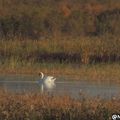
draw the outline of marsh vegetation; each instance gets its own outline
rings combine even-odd
[[[0,119],[3,120],[20,120],[18,119],[27,120],[25,119],[32,120],[57,120],[61,120],[65,119],[70,120],[78,120],[82,119],[87,120],[89,119],[94,120],[110,120],[112,115],[112,114],[120,112],[120,101],[118,96],[118,98],[114,98],[110,100],[103,100],[99,98],[97,98],[91,99],[84,96],[81,96],[81,99],[76,99],[78,100],[68,97],[70,96],[61,96],[43,95],[36,93],[19,94],[14,94],[0,90]]]
[[[85,2],[82,0],[77,0],[74,2],[71,0],[67,1],[63,0],[59,1],[51,0],[53,1],[45,0],[47,1],[40,0],[42,1],[34,0],[36,1],[30,0],[23,1],[15,0],[9,0],[11,1],[4,0],[0,0],[0,60],[0,64],[2,65],[7,63],[12,65],[26,62],[29,63],[42,63],[49,62],[68,63],[87,64],[91,64],[105,62],[105,63],[114,62],[120,62],[120,37],[119,39],[120,32],[119,30],[120,26],[119,22],[120,18],[120,2],[118,1],[115,2],[112,0],[109,1],[105,0],[100,1],[96,0],[90,0]]]
[[[45,73],[55,74],[56,76],[63,75],[73,75],[78,79],[99,80],[110,80],[119,82],[120,78],[120,62],[119,64],[120,58],[120,39],[116,37],[112,36],[110,37],[85,37],[74,39],[63,39],[59,40],[55,39],[41,40],[33,40],[27,39],[22,41],[18,39],[10,40],[7,41],[3,40],[0,41],[0,72],[5,74],[6,73],[10,73],[15,74],[13,73],[32,74],[36,74],[36,76],[39,71],[43,71]]]
[[[51,74],[57,77],[62,76],[74,76],[74,80],[81,80],[101,81],[103,82],[108,81],[115,84],[120,82],[120,12],[120,0],[73,0],[67,0],[11,0],[0,0],[0,74],[36,74],[41,71],[47,74]],[[25,93],[19,94],[11,93],[7,91],[0,90],[0,120],[47,120],[77,120],[81,119],[86,120],[110,120],[113,113],[120,113],[120,99],[118,95],[112,99],[108,100],[104,100],[98,97],[96,98],[90,98],[87,96],[82,96],[78,99],[74,99],[69,96],[56,96],[44,94],[36,93]]]

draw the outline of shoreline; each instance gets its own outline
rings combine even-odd
[[[69,78],[74,78],[74,80],[86,80],[90,81],[105,82],[107,81],[115,83],[120,83],[120,64],[118,63],[104,64],[86,65],[76,66],[72,64],[55,64],[51,64],[47,63],[43,65],[44,64],[40,64],[36,63],[38,64],[34,64],[27,66],[29,65],[19,66],[15,66],[13,67],[9,65],[10,66],[0,66],[0,75],[19,75],[17,74],[24,75],[33,75],[37,76],[40,71],[41,71],[48,75],[52,75],[58,77],[65,76]]]

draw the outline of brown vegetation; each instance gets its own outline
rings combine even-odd
[[[17,36],[17,37],[37,39],[41,37],[56,37],[57,35],[57,38],[61,36],[82,36],[87,35],[85,36],[94,35],[99,35],[108,33],[110,34],[114,34],[119,36],[120,32],[118,29],[120,28],[120,25],[118,24],[120,20],[120,2],[118,1],[114,2],[114,0],[106,1],[90,0],[85,2],[82,0],[76,0],[73,2],[72,0],[64,1],[66,0],[57,1],[53,0],[49,1],[49,0],[44,1],[32,0],[21,1],[17,0],[0,0],[0,37],[9,39]],[[102,18],[102,23],[101,21]]]
[[[116,37],[113,36],[109,37],[105,36],[103,37],[85,37],[73,39],[74,38],[68,40],[67,39],[58,39],[60,40],[55,39],[41,40],[37,40],[33,41],[28,39],[21,41],[17,39],[13,40],[5,41],[4,40],[0,41],[0,50],[1,64],[4,64],[5,61],[14,59],[19,61],[23,61],[44,62],[50,62],[69,63],[74,63],[83,64],[81,63],[87,64],[91,63],[112,62],[118,62],[120,59],[120,39]]]
[[[20,0],[22,1],[16,0],[0,0],[0,66],[1,72],[8,71],[17,71],[15,66],[19,66],[18,68],[22,67],[25,69],[23,70],[26,74],[27,65],[32,69],[29,70],[33,72],[32,66],[38,64],[42,65],[43,64],[50,64],[50,66],[54,67],[53,63],[61,65],[69,64],[79,66],[83,64],[88,65],[88,64],[105,63],[111,63],[118,62],[119,66],[120,56],[120,37],[119,39],[120,31],[120,4],[119,0],[115,2],[112,0],[101,0],[103,1],[95,0],[75,0],[73,3],[73,0],[63,0],[59,1],[53,0]],[[63,68],[59,72],[61,72]]]
[[[43,95],[36,93],[28,93],[20,95],[21,94],[14,94],[6,92],[5,92],[1,90],[0,93],[0,119],[3,120],[20,120],[18,119],[27,120],[25,119],[30,120],[61,120],[65,119],[70,120],[78,120],[82,119],[87,120],[89,119],[94,120],[111,120],[112,114],[117,113],[115,114],[120,113],[120,105],[119,98],[114,99],[110,100],[101,100],[100,98],[90,99],[86,97],[83,96],[81,99],[76,100],[67,96],[53,96]]]

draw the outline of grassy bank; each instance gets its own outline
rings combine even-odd
[[[17,39],[13,40],[5,41],[7,40],[0,40],[0,60],[1,64],[4,64],[4,62],[9,61],[14,62],[12,61],[16,61],[39,62],[51,62],[70,63],[86,64],[93,63],[97,63],[104,62],[108,63],[109,62],[113,62],[120,61],[120,38],[119,38],[112,36],[105,36],[103,37],[85,37],[73,39],[67,38],[61,39],[35,40],[23,40],[21,41]]]
[[[88,80],[96,82],[100,81],[101,82],[107,82],[120,83],[120,64],[118,63],[105,64],[105,63],[98,64],[92,65],[85,65],[73,64],[69,64],[51,63],[36,63],[22,62],[22,63],[19,61],[15,62],[8,62],[0,66],[0,74],[19,74],[38,75],[38,72],[42,71],[43,72],[48,75],[53,75],[57,77],[66,76],[68,78],[74,78],[74,80]]]
[[[27,120],[25,119],[32,120],[64,120],[78,120],[82,119],[86,120],[90,119],[91,120],[111,120],[111,118],[112,114],[117,113],[115,114],[120,113],[120,105],[119,98],[114,99],[105,101],[106,100],[102,100],[99,98],[90,99],[88,98],[82,97],[82,99],[78,100],[73,99],[68,96],[52,96],[36,94],[31,93],[27,94],[17,95],[11,93],[5,92],[1,90],[0,93],[0,119],[3,120],[3,119],[10,120],[20,120],[18,119]]]

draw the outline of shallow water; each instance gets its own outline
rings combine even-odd
[[[80,97],[80,94],[84,94],[90,97],[96,97],[98,96],[102,98],[109,99],[113,97],[117,97],[119,95],[120,91],[120,85],[116,84],[116,85],[109,82],[102,84],[104,83],[98,83],[87,81],[79,80],[81,81],[75,81],[72,77],[71,79],[62,77],[61,78],[57,78],[56,82],[56,86],[51,92],[56,95],[64,95],[66,94],[76,98],[76,97]],[[39,77],[35,76],[30,76],[24,75],[26,76],[18,75],[10,75],[4,76],[6,75],[0,75],[0,88],[5,89],[5,90],[17,93],[28,92],[40,92],[40,84],[38,84]]]

